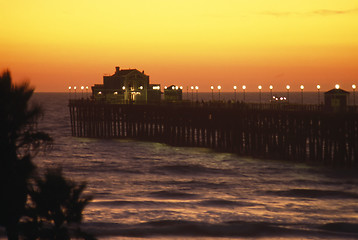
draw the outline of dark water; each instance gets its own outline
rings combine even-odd
[[[96,235],[101,239],[129,239],[137,237],[148,239],[214,239],[253,239],[257,238],[270,239],[286,238],[295,239],[358,239],[358,178],[354,172],[307,166],[302,164],[240,157],[232,154],[220,153],[200,148],[180,148],[157,143],[126,140],[110,140],[75,138],[70,136],[69,116],[67,106],[68,94],[52,93],[36,93],[34,99],[42,103],[45,109],[45,116],[40,124],[41,128],[49,133],[55,140],[52,151],[42,154],[35,159],[40,168],[62,166],[67,176],[78,181],[86,181],[88,185],[87,192],[94,196],[94,200],[86,209],[83,227]]]

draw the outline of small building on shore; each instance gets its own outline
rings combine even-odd
[[[96,100],[100,100],[112,103],[128,103],[132,102],[141,103],[156,102],[161,100],[161,89],[160,84],[149,84],[149,76],[142,72],[136,69],[121,69],[117,66],[113,75],[107,76],[103,76],[103,84],[95,84],[92,88],[92,97]]]

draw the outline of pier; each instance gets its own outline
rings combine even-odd
[[[325,111],[321,105],[258,104],[252,104],[236,102],[232,103],[183,103],[133,104],[113,104],[97,101],[74,99],[69,101],[72,136],[94,138],[124,138],[160,142],[176,146],[202,147],[209,148],[219,151],[260,158],[277,159],[335,166],[352,167],[356,168],[358,164],[358,116],[357,111],[349,110],[339,112]]]

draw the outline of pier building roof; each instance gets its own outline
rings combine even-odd
[[[330,90],[324,93],[327,94],[342,94],[346,95],[344,94],[349,94],[349,92],[342,89],[337,89],[335,88]]]

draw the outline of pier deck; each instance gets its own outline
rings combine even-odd
[[[161,142],[177,146],[203,147],[247,156],[305,162],[315,164],[322,164],[357,168],[358,162],[358,115],[356,111],[331,112],[322,110],[322,106],[312,105],[266,104],[226,103],[164,103],[155,105],[123,104],[111,104],[86,100],[70,100],[69,104],[71,123],[72,135],[78,137],[103,138],[129,138],[141,140]]]

